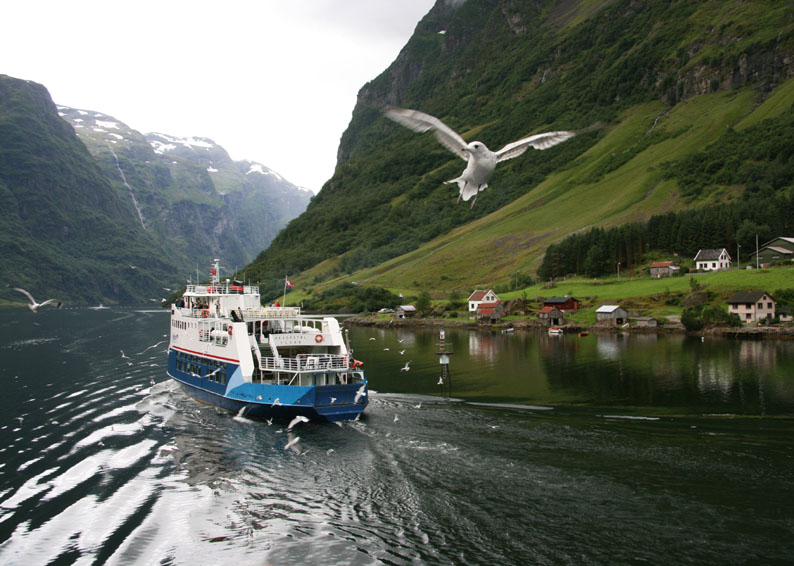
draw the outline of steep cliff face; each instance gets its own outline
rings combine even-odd
[[[221,257],[227,266],[242,266],[268,245],[285,224],[304,210],[311,197],[310,191],[296,187],[263,165],[247,161],[234,162],[223,148],[206,138],[180,138],[160,133],[142,134],[115,118],[93,111],[59,107],[60,116],[72,124],[119,195],[133,206],[142,228],[162,239],[181,264],[188,267],[213,257]]]
[[[110,185],[70,125],[59,118],[55,107],[44,86],[0,75],[0,200],[3,206],[3,220],[0,224],[0,254],[8,266],[0,275],[0,282],[4,288],[9,285],[26,287],[36,295],[52,294],[62,298],[86,301],[142,301],[155,295],[174,266],[160,247],[136,222],[134,209]],[[11,298],[5,288],[2,296]]]
[[[23,286],[36,295],[52,294],[72,303],[124,303],[159,302],[165,287],[173,287],[194,271],[195,264],[219,256],[228,270],[243,265],[263,249],[288,222],[303,211],[312,196],[256,162],[233,162],[224,149],[204,138],[180,139],[156,133],[147,138],[117,119],[98,112],[55,106],[44,86],[0,75],[0,205],[5,210],[0,227],[0,254],[12,268],[2,271],[0,299],[21,300],[8,286]]]
[[[492,0],[456,2],[438,0],[390,68],[361,89],[352,119],[340,142],[336,172],[307,210],[306,216],[324,219],[320,224],[298,217],[248,269],[264,280],[275,279],[276,272],[311,270],[315,281],[377,265],[412,250],[452,230],[477,221],[527,195],[552,174],[580,166],[574,180],[520,210],[544,210],[547,218],[561,213],[550,201],[620,171],[633,157],[665,139],[680,136],[689,127],[683,117],[674,130],[652,129],[662,116],[672,116],[694,99],[741,88],[752,89],[754,96],[741,97],[741,110],[727,103],[712,107],[712,122],[729,124],[752,110],[794,74],[794,12],[777,2],[663,2],[624,0],[594,2],[570,0],[527,2]],[[493,149],[532,133],[553,129],[580,129],[596,124],[606,126],[543,152],[530,152],[501,166],[473,210],[454,206],[455,190],[442,183],[460,173],[460,162],[428,136],[419,136],[383,119],[381,112],[386,104],[417,108],[437,116],[469,140],[480,139]],[[651,187],[624,203],[613,203],[613,210],[629,211],[635,206],[634,219],[647,218],[651,210],[645,201],[652,195],[669,206],[701,206],[697,199],[680,200],[675,187],[656,177]],[[533,242],[528,253],[503,244],[516,238],[503,238],[490,242],[492,255],[533,254],[520,261],[530,263],[538,256],[537,243],[562,237],[555,229],[542,233],[520,234],[519,240]],[[608,138],[625,123],[641,132],[656,131],[652,137]],[[608,211],[595,218],[583,212],[580,226],[564,223],[573,231],[607,219]],[[645,168],[662,166],[664,155],[653,156]],[[631,120],[651,112],[648,124],[634,125]],[[711,132],[692,147],[713,141],[719,133]],[[626,184],[625,178],[608,193],[615,196]],[[471,276],[477,278],[477,266],[470,266]]]

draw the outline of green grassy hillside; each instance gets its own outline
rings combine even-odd
[[[504,283],[517,273],[534,275],[548,246],[580,231],[643,221],[661,213],[712,206],[745,198],[745,182],[710,182],[709,190],[682,192],[675,165],[726,136],[792,111],[791,55],[794,51],[794,14],[776,2],[545,2],[541,7],[491,0],[454,7],[440,1],[422,22],[396,61],[387,71],[362,89],[350,126],[341,139],[338,170],[311,204],[246,270],[246,276],[261,280],[265,293],[277,294],[283,273],[291,273],[302,288],[319,290],[347,281],[410,291],[429,290],[436,296]],[[457,188],[442,183],[460,173],[464,164],[438,145],[430,135],[417,135],[384,119],[379,110],[387,104],[418,108],[438,116],[469,140],[480,139],[493,149],[531,133],[552,129],[584,128],[598,122],[604,126],[543,152],[533,151],[501,165],[473,209],[455,203]],[[774,167],[787,156],[759,161],[761,168]],[[791,182],[773,190],[790,194]]]

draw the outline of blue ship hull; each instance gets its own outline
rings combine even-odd
[[[240,367],[229,363],[225,369],[230,376],[227,384],[209,379],[206,375],[211,372],[201,369],[199,373],[204,376],[177,370],[174,356],[169,356],[169,364],[168,375],[180,384],[183,390],[190,396],[202,402],[222,408],[248,417],[263,418],[289,419],[301,415],[313,420],[337,421],[354,419],[362,413],[368,403],[367,383],[345,384],[310,386],[262,384],[242,381]],[[363,386],[364,395],[358,394]]]

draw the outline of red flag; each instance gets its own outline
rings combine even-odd
[[[212,267],[210,271],[212,275],[216,275],[216,270],[213,268]]]
[[[285,281],[287,286],[291,288],[294,286],[292,282],[289,281],[288,277],[285,277]]]

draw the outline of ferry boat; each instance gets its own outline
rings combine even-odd
[[[177,381],[188,395],[200,401],[251,417],[286,419],[301,415],[313,420],[337,421],[355,419],[363,412],[368,402],[367,382],[362,363],[354,359],[347,339],[335,317],[302,315],[300,307],[262,306],[258,287],[220,281],[220,262],[215,258],[210,271],[210,283],[205,285],[188,285],[182,298],[171,306],[170,342],[168,352],[168,376]]]

